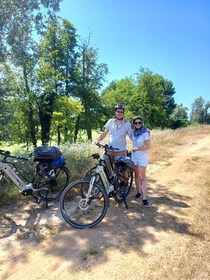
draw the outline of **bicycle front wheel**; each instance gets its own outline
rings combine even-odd
[[[86,179],[80,179],[70,184],[64,191],[61,196],[60,201],[60,207],[61,213],[65,221],[73,227],[82,229],[86,228],[90,228],[95,226],[100,223],[106,214],[108,206],[109,199],[105,190],[102,186],[97,183],[93,183],[92,191],[89,197],[90,198],[84,197],[84,193],[81,192],[81,189],[85,189],[88,190],[90,184],[90,180]]]
[[[68,184],[69,182],[69,171],[67,167],[63,166],[63,167],[56,168],[52,170],[50,174],[40,175],[39,176],[36,182],[35,186],[35,190],[34,195],[36,198],[40,198],[45,201],[47,200],[50,201],[54,200],[60,197],[60,196],[62,192]]]

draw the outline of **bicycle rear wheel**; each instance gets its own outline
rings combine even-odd
[[[51,201],[56,199],[60,197],[61,194],[69,182],[69,171],[67,167],[63,166],[63,167],[56,168],[51,170],[50,173],[47,173],[43,175],[39,175],[38,179],[36,180],[35,189],[37,189],[38,190],[34,192],[34,197],[36,198],[40,198],[45,201]]]
[[[119,180],[118,188],[119,188],[117,192],[114,197],[115,201],[121,204],[128,195],[132,186],[133,180],[133,173],[132,169],[128,168],[126,170],[126,177],[127,177],[125,181],[121,181],[120,175],[118,175],[116,176],[116,180]],[[122,190],[123,187],[123,192]]]
[[[82,229],[86,228],[90,228],[95,226],[100,223],[106,214],[108,206],[109,199],[105,190],[103,187],[96,183],[93,184],[92,192],[88,201],[84,195],[81,191],[81,189],[88,190],[90,182],[91,181],[87,179],[81,179],[74,182],[67,187],[62,194],[60,200],[60,207],[61,213],[65,221],[73,227]]]

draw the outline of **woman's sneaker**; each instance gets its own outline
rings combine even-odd
[[[137,199],[141,197],[141,195],[142,194],[138,193],[135,195],[135,199],[136,197]]]
[[[150,204],[149,204],[148,200],[143,200],[143,203],[144,207],[148,208],[152,205]]]

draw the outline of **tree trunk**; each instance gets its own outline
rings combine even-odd
[[[31,140],[33,145],[36,147],[37,143],[36,137],[35,126],[34,119],[33,114],[34,116],[33,107],[33,106],[31,102],[29,100],[28,107],[29,105],[28,121],[28,126]]]
[[[61,142],[61,135],[60,130],[60,126],[57,126],[57,132],[58,140],[58,144],[57,142],[58,146],[59,146]]]
[[[41,129],[41,140],[43,145],[47,143],[49,143],[50,137],[50,128],[51,124],[52,114],[54,110],[54,107],[55,93],[52,92],[48,93],[43,93],[40,97],[39,113]]]
[[[77,118],[75,125],[74,136],[74,143],[76,143],[77,139],[77,137],[79,129],[80,116],[80,114]]]

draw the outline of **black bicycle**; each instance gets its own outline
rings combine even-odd
[[[61,153],[57,154],[59,150],[55,147],[38,147],[37,151],[40,151],[39,156],[36,157],[36,150],[31,156],[27,157],[18,156],[14,156],[8,151],[0,150],[0,155],[4,156],[0,161],[0,180],[6,175],[11,179],[18,188],[21,194],[25,196],[32,196],[36,201],[39,204],[42,200],[46,202],[46,207],[48,207],[48,202],[59,198],[61,194],[69,182],[69,172],[68,168],[64,166],[65,162],[64,158],[60,156]],[[26,178],[24,174],[18,169],[15,161],[37,161],[34,174],[32,180]]]
[[[116,156],[114,166],[112,164],[107,151],[115,151],[118,149],[106,145],[98,144],[98,146],[104,149],[104,153],[102,157],[97,153],[90,155],[99,162],[87,172],[83,178],[72,183],[63,191],[60,200],[60,207],[62,215],[65,221],[72,226],[78,228],[88,228],[93,227],[100,223],[106,214],[109,204],[109,198],[113,197],[116,202],[120,203],[124,202],[127,208],[126,198],[130,191],[133,180],[134,165],[130,157]]]

